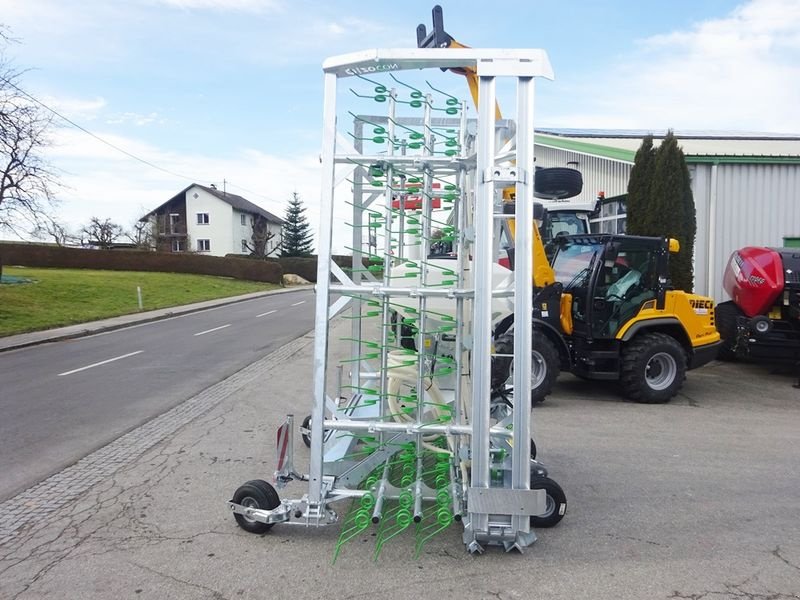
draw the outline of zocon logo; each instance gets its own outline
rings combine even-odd
[[[398,70],[400,66],[396,63],[392,63],[388,64],[378,64],[361,67],[353,67],[345,69],[345,73],[348,75],[360,75],[388,71]]]

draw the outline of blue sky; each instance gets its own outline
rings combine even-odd
[[[118,153],[75,129],[64,127],[55,132],[51,160],[63,173],[59,217],[75,229],[94,215],[127,224],[192,182],[231,182],[230,189],[281,215],[290,192],[300,191],[315,225],[321,122],[321,62],[328,56],[375,47],[414,47],[416,24],[430,24],[431,1],[382,2],[279,0],[0,0],[0,19],[21,42],[8,49],[17,66],[31,69],[22,79],[26,90],[98,135],[184,178],[153,170]],[[548,51],[557,79],[537,86],[537,122],[538,126],[761,130],[781,132],[800,132],[800,3],[796,0],[599,0],[492,2],[443,0],[445,28],[461,42],[477,47],[539,47]],[[467,89],[459,77],[448,73],[438,80],[450,91],[465,97]]]

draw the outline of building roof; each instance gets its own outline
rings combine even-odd
[[[687,163],[779,163],[800,164],[800,134],[782,134],[754,132],[708,131],[675,131],[676,135],[686,157]],[[666,136],[666,131],[543,128],[536,130],[536,144],[609,158],[615,160],[632,163],[643,137],[651,133],[654,137],[654,147]]]
[[[141,220],[145,220],[152,215],[168,204],[178,199],[193,187],[198,187],[230,205],[237,210],[248,213],[261,215],[269,221],[278,224],[284,224],[284,220],[276,216],[241,196],[195,183],[188,186],[180,192],[159,206],[143,216]]]

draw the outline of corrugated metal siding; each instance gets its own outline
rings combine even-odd
[[[547,168],[573,166],[566,163],[573,161],[578,163],[577,168],[583,175],[584,184],[582,193],[571,201],[578,202],[595,202],[598,192],[603,191],[607,198],[627,193],[627,186],[630,175],[632,164],[607,159],[566,150],[544,147],[537,144],[535,148],[536,166]]]
[[[784,237],[800,237],[800,165],[776,164],[721,164],[717,166],[717,199],[714,208],[710,203],[713,181],[713,166],[709,164],[690,165],[697,220],[697,236],[695,246],[695,291],[721,301],[729,299],[722,288],[722,276],[729,257],[734,250],[746,246],[780,246]],[[632,164],[560,149],[549,148],[536,145],[536,165],[543,167],[567,166],[569,161],[576,161],[584,179],[584,192],[574,201],[593,202],[598,191],[604,191],[608,198],[626,193]]]
[[[707,293],[719,301],[728,299],[721,286],[724,268],[731,253],[742,246],[781,246],[783,237],[800,235],[800,165],[718,165],[716,215],[709,215],[714,240],[711,258],[707,250],[709,227],[709,221],[704,221],[701,229],[700,214],[708,215],[709,208],[711,165],[698,166],[698,173],[693,185],[698,213],[698,238],[696,246],[696,263],[708,263],[710,257],[712,275],[710,288],[708,278],[696,278],[696,290],[700,293]]]

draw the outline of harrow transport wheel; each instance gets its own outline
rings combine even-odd
[[[544,528],[552,527],[559,523],[565,515],[567,507],[567,500],[564,492],[558,483],[548,477],[538,477],[531,479],[530,485],[531,489],[538,490],[542,489],[546,491],[546,509],[544,514],[530,517],[530,523],[531,527]]]
[[[301,432],[302,442],[309,448],[311,447],[311,437],[310,433]],[[302,423],[302,428],[310,431],[311,427],[311,415],[307,415],[304,419]]]
[[[558,352],[552,342],[542,332],[536,331],[533,336],[531,355],[531,370],[530,374],[531,386],[531,406],[535,405],[541,402],[550,394],[560,371],[560,360]],[[506,356],[502,357],[498,356],[492,358],[492,387],[504,384],[513,384],[513,358]],[[513,333],[507,333],[500,336],[495,342],[495,353],[513,355],[514,349],[514,340]]]
[[[743,314],[741,310],[733,301],[726,301],[716,305],[715,312],[715,317],[716,327],[720,335],[722,343],[719,350],[718,359],[726,361],[733,361],[737,358],[735,349],[737,341],[737,317]]]
[[[239,487],[232,498],[232,502],[250,508],[269,510],[279,507],[281,503],[278,493],[269,482],[261,480],[251,480]],[[272,528],[274,524],[262,523],[235,512],[234,516],[239,526],[248,532],[260,534],[265,532]]]
[[[623,349],[620,381],[624,394],[636,402],[650,404],[666,403],[678,393],[685,379],[686,367],[686,355],[680,343],[671,336],[661,333],[649,333],[637,337]]]

